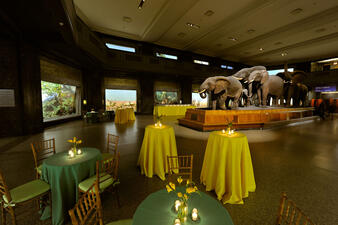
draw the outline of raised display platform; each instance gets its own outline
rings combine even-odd
[[[218,130],[226,128],[228,123],[232,121],[233,127],[236,129],[259,128],[263,128],[271,123],[275,123],[279,121],[284,121],[286,122],[299,119],[313,116],[314,108],[311,107],[307,108],[268,108],[248,107],[243,109],[233,110],[221,110],[199,109],[187,109],[185,116],[185,118],[179,119],[179,124],[190,128],[202,131]]]

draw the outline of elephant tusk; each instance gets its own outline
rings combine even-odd
[[[244,78],[238,78],[240,77],[231,76],[238,80],[242,80]]]
[[[206,91],[206,90],[207,89],[203,89],[202,91],[196,93],[200,93],[198,94],[203,93]]]

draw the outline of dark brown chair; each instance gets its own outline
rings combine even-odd
[[[81,196],[73,209],[69,210],[69,214],[71,218],[71,221],[73,225],[103,225],[101,201],[99,191],[99,182],[94,182],[91,187]]]
[[[119,198],[118,194],[118,190],[117,188],[119,183],[118,174],[119,160],[120,156],[119,151],[116,156],[105,160],[99,161],[96,162],[96,175],[93,176],[81,182],[78,186],[79,192],[81,193],[85,193],[93,183],[98,182],[99,186],[99,192],[102,193],[102,192],[107,190],[116,195],[118,206],[120,206]]]
[[[34,201],[38,201],[38,210],[45,208],[48,204],[48,198],[49,202],[51,208],[51,193],[49,184],[39,179],[34,180],[9,190],[6,184],[5,179],[1,171],[0,172],[0,205],[2,217],[2,224],[6,224],[6,215],[8,212],[11,216],[13,225],[17,224],[16,216],[15,212],[15,208],[22,206],[24,206],[28,203]]]
[[[285,192],[283,192],[281,197],[279,209],[277,218],[276,225],[304,225],[314,225],[314,224],[310,219],[310,218],[305,215],[295,204],[292,200],[289,200]]]
[[[187,180],[192,181],[193,161],[193,155],[191,154],[192,155],[180,156],[167,156],[168,170],[170,178],[171,177],[175,174],[177,177],[181,176],[183,180]]]
[[[50,156],[55,154],[55,138],[53,138],[51,139],[33,143],[31,143],[31,148],[33,153],[35,165],[36,173],[36,178],[39,179],[42,173],[42,161]]]
[[[107,146],[106,151],[102,153],[102,157],[104,161],[105,160],[111,157],[117,156],[116,155],[118,151],[118,148],[119,136],[118,136],[111,134],[108,133],[107,140]]]

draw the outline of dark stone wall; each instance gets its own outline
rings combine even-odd
[[[100,75],[98,71],[92,70],[84,70],[82,71],[83,79],[83,89],[82,91],[83,95],[82,99],[86,99],[87,101],[87,105],[83,105],[83,102],[82,105],[82,110],[84,111],[88,111],[92,109],[97,110],[104,109],[104,103],[103,101],[104,99],[102,91],[102,87],[103,77],[101,76]]]
[[[0,107],[0,136],[19,135],[23,133],[22,118],[22,102],[21,95],[19,74],[18,67],[18,47],[15,42],[2,39],[0,39],[0,89],[14,89],[15,97],[15,107]]]
[[[31,46],[27,45],[20,46],[20,66],[19,64],[20,72],[20,82],[22,99],[23,133],[26,134],[36,133],[43,130],[42,100],[41,95],[41,85],[40,62],[39,53],[37,49]]]
[[[152,77],[148,76],[140,76],[143,78],[139,80],[140,88],[140,93],[141,91],[140,98],[141,96],[140,102],[141,104],[139,108],[140,112],[143,113],[147,114],[151,114],[153,113],[154,103],[154,80]]]
[[[181,91],[181,96],[183,105],[184,104],[191,104],[192,102],[192,80],[187,78],[180,81]]]

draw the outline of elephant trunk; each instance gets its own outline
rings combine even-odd
[[[250,82],[248,86],[248,97],[251,98],[252,96],[252,86],[253,82]]]

